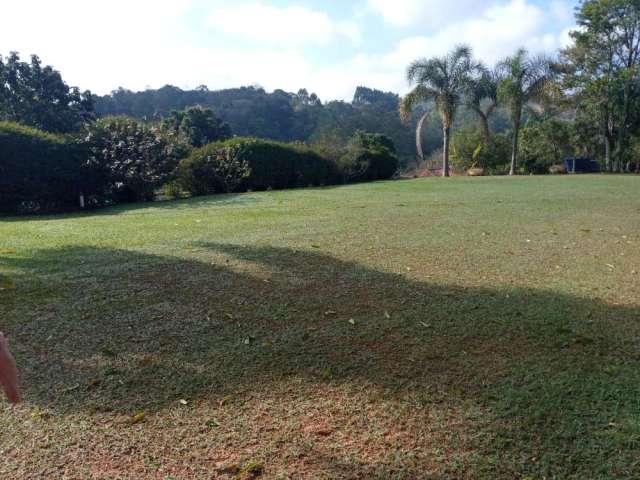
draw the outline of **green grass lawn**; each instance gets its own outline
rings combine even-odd
[[[436,479],[599,479],[640,478],[640,176],[572,176],[562,177],[422,179],[330,188],[233,195],[115,208],[89,214],[0,219],[0,328],[9,334],[21,370],[25,402],[13,409],[0,402],[0,479],[52,478],[155,479],[267,478]],[[131,420],[144,411],[142,422]]]

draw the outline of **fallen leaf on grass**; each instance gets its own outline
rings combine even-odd
[[[219,427],[220,425],[220,423],[215,419],[211,419],[207,421],[206,420],[205,425],[210,428]]]
[[[219,406],[221,407],[229,403],[233,398],[233,397],[229,395],[225,397],[219,401]]]
[[[619,368],[615,366],[609,366],[604,369],[604,372],[608,374],[609,375],[614,376],[618,374],[619,370]]]
[[[325,316],[329,316],[336,315],[337,313],[337,312],[330,310],[325,312]]]
[[[148,366],[152,364],[153,362],[153,356],[151,355],[145,355],[140,361],[140,366]]]
[[[0,248],[0,255],[9,254],[13,254],[17,253],[16,249],[10,248]]]
[[[238,465],[234,464],[219,464],[216,468],[217,473],[228,475],[234,475],[238,474],[239,471],[240,473],[240,468]]]
[[[146,416],[146,413],[144,412],[139,412],[139,413],[132,417],[131,420],[131,424],[134,425],[139,423],[145,420]]]
[[[188,401],[185,399],[180,399],[179,402],[181,405],[186,406],[188,405]]]
[[[63,394],[72,392],[80,388],[80,384],[77,384],[75,385],[62,390],[60,393]]]
[[[7,290],[16,290],[16,283],[10,280],[6,280],[1,282],[0,283],[0,291]]]
[[[390,319],[391,317],[391,316],[388,311],[386,311],[384,312],[384,316],[386,319]]]
[[[90,388],[94,388],[100,385],[101,381],[98,379],[91,379],[90,381],[89,379],[88,386]]]
[[[611,269],[615,269],[615,266],[610,264],[606,264],[607,267]]]
[[[356,321],[353,319],[349,319],[348,322],[352,325],[356,325]]]
[[[46,411],[36,410],[31,414],[31,418],[34,420],[45,420],[51,417],[51,413]]]
[[[237,480],[241,480],[247,478],[254,478],[263,474],[264,469],[264,465],[262,462],[254,461],[249,463],[241,469],[238,473],[234,478]]]

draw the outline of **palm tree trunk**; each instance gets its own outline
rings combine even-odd
[[[510,170],[509,175],[514,176],[516,173],[517,165],[518,145],[520,125],[520,121],[519,118],[514,121],[514,128],[512,142],[512,154]]]
[[[416,132],[416,147],[419,159],[421,162],[424,161],[424,155],[422,147],[422,132],[423,126],[430,112],[426,112],[420,119],[417,125]]]
[[[485,146],[489,146],[491,143],[491,135],[488,118],[483,114],[481,114],[480,117],[483,131],[484,139]]]
[[[442,177],[450,177],[449,168],[449,158],[450,136],[450,127],[446,126],[443,126],[443,168]]]

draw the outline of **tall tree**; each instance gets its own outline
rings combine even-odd
[[[459,46],[445,56],[428,59],[418,59],[407,68],[407,78],[410,84],[416,87],[402,100],[400,111],[401,116],[405,119],[409,118],[414,108],[419,104],[433,100],[441,118],[443,134],[443,161],[442,176],[449,176],[449,152],[451,131],[457,110],[460,105],[472,79],[481,69],[481,65],[473,60],[471,49],[467,46]],[[424,123],[422,118],[418,125],[417,139],[418,143],[421,138],[420,130]]]
[[[495,71],[486,70],[477,78],[473,79],[469,86],[467,100],[467,105],[477,116],[481,124],[484,137],[484,142],[485,146],[490,145],[491,141],[490,119],[498,106],[498,86],[500,81],[499,74]]]
[[[583,2],[576,16],[576,20],[579,28],[571,34],[575,43],[562,52],[567,72],[565,79],[565,85],[577,101],[578,109],[583,113],[590,113],[602,133],[605,153],[605,163],[607,170],[622,171],[626,151],[630,142],[631,128],[634,124],[634,105],[640,97],[640,71],[640,3],[636,0],[588,0]]]
[[[0,55],[0,120],[14,121],[43,130],[56,133],[67,133],[78,129],[85,123],[93,118],[93,106],[91,93],[87,91],[82,93],[77,88],[68,86],[63,80],[60,74],[50,66],[42,66],[40,59],[33,54],[30,62],[23,62],[15,51],[5,59]]]
[[[547,95],[554,78],[554,74],[551,61],[547,57],[541,56],[530,56],[526,50],[521,48],[514,55],[499,62],[497,69],[503,79],[498,86],[498,96],[500,100],[507,108],[512,124],[512,152],[510,170],[509,175],[515,175],[517,167],[518,147],[519,134],[521,126],[523,107],[531,102],[542,101]]]

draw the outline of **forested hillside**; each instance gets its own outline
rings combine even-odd
[[[269,93],[259,87],[252,86],[215,91],[211,91],[203,86],[193,90],[185,90],[168,85],[160,89],[138,92],[122,89],[115,90],[110,95],[93,97],[98,116],[115,115],[126,115],[141,119],[158,120],[166,116],[173,110],[180,110],[196,105],[213,109],[220,118],[229,124],[234,135],[258,137],[284,141],[300,141],[312,143],[344,145],[357,130],[361,130],[385,134],[393,140],[400,158],[405,165],[415,158],[415,126],[422,111],[418,111],[409,122],[403,123],[398,114],[400,98],[397,94],[363,87],[358,87],[351,102],[337,101],[322,102],[314,93],[309,94],[304,88],[293,94],[279,89]],[[439,122],[434,118],[423,131],[423,142],[427,153],[440,147],[442,142]],[[460,116],[461,123],[475,122],[475,118],[463,111]]]

